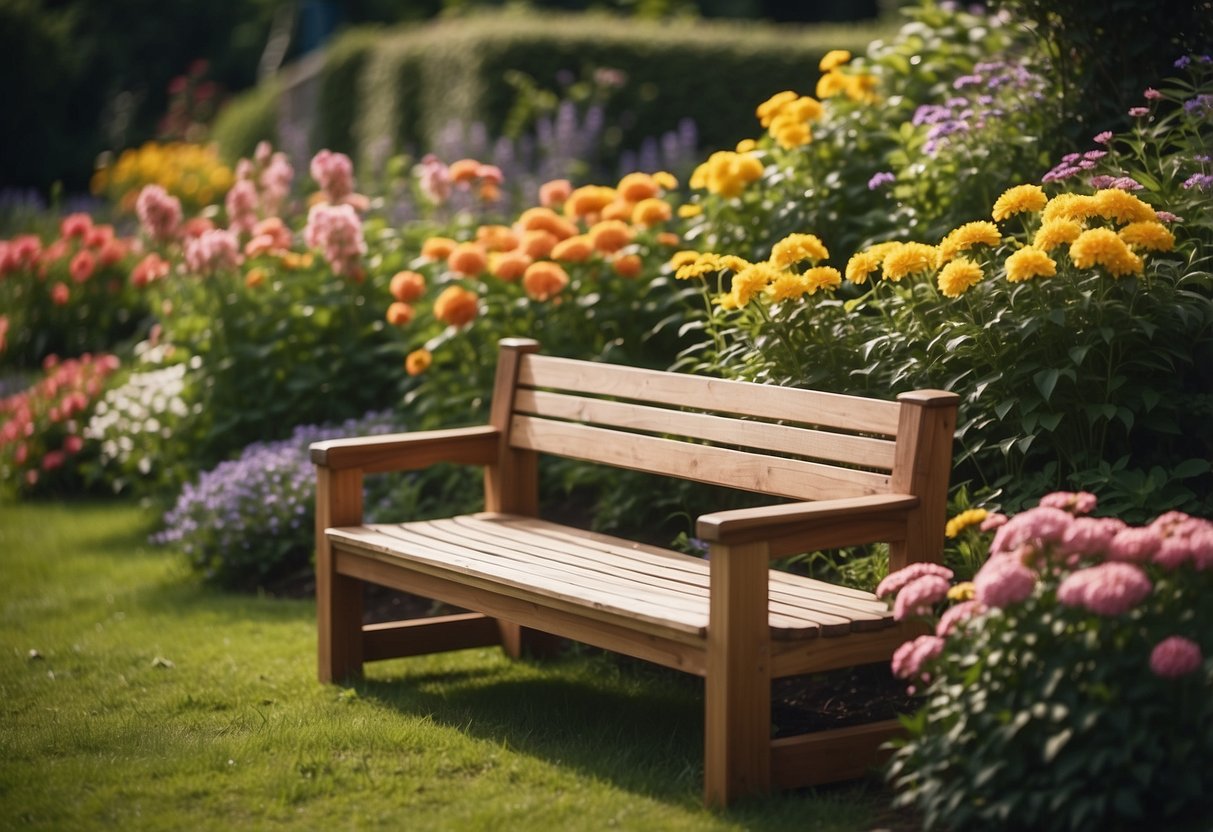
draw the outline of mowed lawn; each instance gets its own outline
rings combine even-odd
[[[312,601],[225,594],[199,585],[174,554],[146,543],[154,517],[131,502],[87,502],[0,505],[0,829],[107,829],[680,830],[863,830],[880,827],[887,796],[876,782],[818,789],[745,802],[725,812],[711,813],[700,806],[702,685],[696,680],[582,649],[554,662],[508,661],[495,647],[369,665],[366,680],[345,688],[316,682],[314,606]]]

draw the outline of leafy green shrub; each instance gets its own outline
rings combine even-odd
[[[319,74],[317,96],[317,118],[311,138],[311,147],[324,148],[354,156],[358,150],[354,127],[357,122],[361,80],[376,46],[382,39],[382,30],[375,27],[365,27],[347,31],[325,48],[323,67]]]
[[[1203,774],[1213,761],[1213,616],[1213,524],[1174,511],[1163,514],[1144,527],[1132,527],[1117,519],[1088,517],[1096,502],[1090,493],[1055,493],[1014,518],[989,518],[985,528],[998,527],[987,561],[971,583],[949,587],[950,571],[920,563],[887,577],[877,594],[896,594],[896,618],[930,617],[946,596],[958,600],[938,617],[934,632],[907,643],[893,656],[894,673],[923,688],[922,711],[903,721],[910,735],[895,752],[887,774],[898,792],[895,804],[920,811],[927,829],[1078,830],[1195,829],[1208,820],[1209,798]]]

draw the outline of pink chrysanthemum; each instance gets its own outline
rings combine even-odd
[[[995,556],[989,559],[976,574],[973,581],[976,599],[984,605],[993,608],[1003,608],[1021,602],[1030,596],[1036,585],[1036,575],[1015,558]]]
[[[330,203],[337,204],[353,193],[353,165],[349,157],[342,153],[336,153],[323,148],[313,158],[310,164],[310,171],[313,179],[318,183]]]
[[[1106,553],[1117,533],[1126,528],[1126,524],[1117,518],[1101,518],[1079,517],[1072,522],[1063,535],[1061,543],[1067,553],[1072,555],[1087,556],[1098,555]]]
[[[304,234],[307,245],[312,248],[322,249],[326,260],[337,275],[353,275],[359,272],[362,255],[367,251],[361,220],[353,207],[347,204],[333,205],[319,202],[310,209]]]
[[[1133,564],[1120,562],[1108,562],[1076,571],[1066,577],[1058,587],[1057,596],[1059,602],[1067,606],[1082,607],[1097,614],[1111,617],[1121,615],[1134,608],[1149,595],[1153,588],[1149,579],[1142,570]]]
[[[945,644],[944,639],[931,635],[923,635],[902,644],[895,652],[892,658],[892,671],[895,677],[906,679],[919,678],[922,674],[922,668],[923,664],[939,655]]]
[[[879,598],[896,593],[910,582],[922,576],[931,575],[940,577],[947,581],[951,580],[953,576],[952,570],[935,563],[920,562],[910,564],[902,569],[890,574],[879,583],[875,593]]]
[[[899,590],[894,604],[893,616],[895,620],[903,620],[914,615],[923,615],[929,613],[932,605],[944,599],[947,595],[950,584],[948,580],[940,575],[930,574],[918,576]]]
[[[985,609],[978,600],[969,600],[957,604],[947,609],[941,616],[936,626],[936,635],[942,638],[949,636],[959,624],[972,618],[981,613]]]
[[[1059,491],[1047,495],[1039,500],[1039,506],[1058,508],[1076,515],[1087,515],[1097,507],[1097,498],[1094,494],[1087,492],[1063,492]]]
[[[1197,670],[1203,662],[1202,652],[1198,644],[1182,636],[1171,636],[1158,643],[1152,650],[1149,661],[1150,670],[1157,676],[1169,679],[1181,677]]]
[[[136,211],[143,231],[157,241],[169,241],[178,235],[182,218],[182,211],[180,201],[167,193],[165,189],[158,185],[148,185],[142,189],[136,201]]]
[[[1133,563],[1141,563],[1149,561],[1161,546],[1163,538],[1157,531],[1149,527],[1143,527],[1135,528],[1131,527],[1120,530],[1114,537],[1110,546],[1107,551],[1107,556],[1109,560]]]
[[[1070,513],[1059,508],[1048,506],[1041,506],[1021,513],[1013,517],[997,531],[990,549],[991,555],[1005,554],[1016,550],[1026,544],[1039,548],[1046,544],[1060,541],[1074,518]]]
[[[221,270],[235,268],[242,262],[239,245],[235,234],[227,230],[219,229],[211,229],[187,241],[185,249],[185,260],[187,268],[192,272],[202,275],[209,275]]]

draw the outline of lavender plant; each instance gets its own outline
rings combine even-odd
[[[155,543],[177,548],[201,579],[231,589],[256,589],[308,569],[313,549],[315,476],[308,452],[310,443],[347,436],[380,434],[401,430],[399,422],[387,412],[377,412],[333,426],[298,426],[288,439],[271,442],[256,442],[246,447],[237,459],[223,462],[186,485],[163,519],[163,530],[152,537]],[[385,496],[383,491],[367,500],[372,507]]]

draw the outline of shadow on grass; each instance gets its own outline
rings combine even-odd
[[[519,669],[510,665],[358,681],[353,686],[360,696],[403,713],[419,715],[472,736],[563,767],[637,795],[677,806],[697,805],[701,799],[703,770],[703,680],[625,657],[592,654],[542,661],[524,660],[522,672],[543,674],[519,679]],[[801,830],[823,804],[835,804],[836,812],[827,807],[824,814],[865,815],[887,800],[874,780],[780,793],[739,802],[721,815],[750,829]]]

